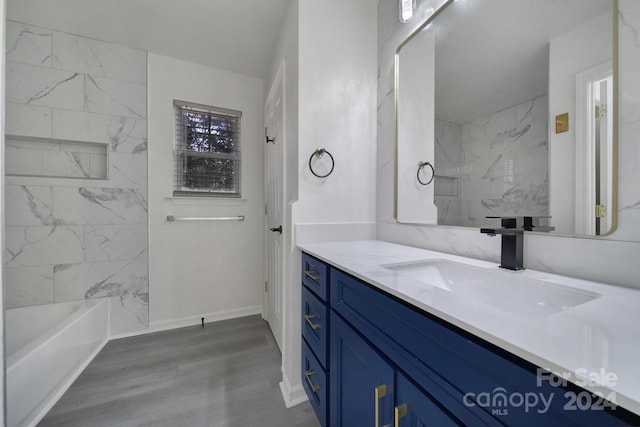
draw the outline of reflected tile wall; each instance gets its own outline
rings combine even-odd
[[[448,177],[459,191],[456,196],[438,196],[435,203],[439,206],[438,217],[440,225],[459,225],[473,227],[489,226],[494,224],[485,216],[518,215],[548,216],[548,148],[547,139],[548,107],[547,96],[543,96],[506,109],[489,116],[479,118],[470,123],[462,125],[435,120],[436,133],[435,162],[438,167],[438,175]]]
[[[5,252],[5,289],[8,306],[13,307],[88,298],[112,298],[112,333],[126,333],[146,328],[148,324],[147,161],[146,52],[124,46],[81,37],[13,21],[7,21],[6,134],[17,137],[7,149],[34,150],[22,164],[12,164],[6,170],[19,174],[30,173],[35,176],[7,176],[5,181],[7,234]],[[107,158],[94,158],[96,153],[79,152],[74,155],[55,148],[56,144],[25,141],[25,137],[107,144]],[[57,178],[37,177],[48,169]],[[98,170],[90,165],[100,166],[107,169]],[[108,179],[86,179],[98,176]],[[66,143],[70,147],[82,144]]]

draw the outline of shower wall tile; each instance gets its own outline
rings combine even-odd
[[[9,175],[25,175],[51,177],[74,178],[88,178],[97,177],[92,172],[90,161],[91,157],[89,153],[78,152],[74,151],[60,151],[59,146],[61,145],[57,144],[58,150],[36,149],[24,147],[17,143],[7,143],[6,148],[6,162],[5,173]]]
[[[6,308],[22,307],[26,306],[51,303],[54,303],[53,266],[36,266],[34,267],[8,267],[4,269],[5,297]]]
[[[5,185],[15,185],[38,186],[74,187],[78,187],[79,184],[84,182],[84,180],[79,180],[75,178],[57,178],[53,179],[50,177],[22,176],[17,176],[5,175]]]
[[[29,227],[6,227],[5,252],[6,266],[41,266],[65,263],[84,262],[84,240],[82,227],[74,226],[31,226]]]
[[[129,261],[64,264],[55,265],[53,271],[53,277],[55,289],[55,301],[57,302],[104,297],[135,295],[148,292],[148,277],[147,260],[129,260]]]
[[[138,119],[146,119],[146,85],[115,80],[105,78],[86,75],[85,84],[85,89],[84,110],[89,112],[109,114],[113,115],[130,117]]]
[[[6,26],[6,60],[47,67],[51,67],[52,37],[52,31],[48,29],[20,23],[8,20]]]
[[[138,120],[130,117],[99,114],[56,109],[52,109],[53,127],[52,134],[54,138],[63,139],[106,143],[110,144],[110,151],[135,154],[145,152],[147,148],[147,120]]]
[[[146,52],[121,45],[92,39],[61,32],[53,31],[53,68],[60,69],[98,76],[138,83],[146,83]]]
[[[148,256],[147,233],[147,227],[145,223],[140,225],[106,225],[102,226],[90,225],[84,227],[85,251],[85,262],[112,261],[138,259],[146,259]]]
[[[52,191],[51,187],[39,186],[13,185],[5,185],[5,199],[10,202],[5,205],[5,221],[7,226],[53,225],[53,218],[52,214],[53,200]]]
[[[137,190],[116,188],[54,187],[53,192],[54,207],[53,214],[55,223],[70,225],[97,225],[120,224],[147,224],[147,204],[145,192]]]
[[[146,152],[140,154],[110,153],[109,178],[108,182],[101,186],[105,187],[115,187],[137,189],[145,189],[147,184],[147,157]]]
[[[50,138],[52,135],[52,119],[51,108],[31,105],[12,103],[6,103],[5,126],[5,133],[8,135],[16,135],[33,137]]]
[[[84,75],[72,72],[47,68],[7,61],[6,76],[6,101],[48,107],[55,107],[82,111],[84,106]]]
[[[7,26],[6,113],[6,133],[14,137],[7,140],[7,172],[17,174],[5,176],[5,185],[7,232],[5,249],[7,302],[17,306],[99,297],[112,297],[111,331],[126,333],[147,328],[148,323],[147,152],[146,89],[147,53],[133,48],[10,21]]]
[[[110,332],[113,337],[122,334],[126,334],[147,329],[149,321],[148,293],[142,292],[120,296],[115,296],[110,298]]]

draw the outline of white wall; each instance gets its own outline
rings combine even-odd
[[[576,115],[576,73],[611,59],[612,34],[611,13],[606,13],[551,41],[549,52],[549,114],[551,119],[563,113],[569,113],[569,131],[556,134],[554,120],[550,120],[549,149],[549,173],[550,213],[553,225],[559,230],[565,233],[575,233],[575,199]]]
[[[362,222],[375,221],[376,180],[375,175],[376,153],[376,114],[377,14],[375,0],[340,1],[333,0],[319,2],[299,1],[299,103],[299,200],[295,208],[298,222],[320,223],[325,222]],[[318,148],[326,148],[335,158],[335,170],[327,179],[320,179],[312,175],[308,166],[309,157]]]
[[[5,224],[4,217],[4,150],[5,146],[4,142],[5,128],[4,120],[5,116],[5,42],[6,20],[6,0],[0,0],[0,189],[2,189],[0,196],[0,247],[5,248],[4,237]],[[4,308],[0,314],[0,355],[2,362],[0,366],[0,423],[6,426],[5,413],[5,363],[4,340]],[[4,307],[4,303],[3,299],[4,293],[3,281],[4,251],[0,255],[0,307]]]
[[[335,229],[325,223],[341,223],[339,237],[344,239],[375,236],[375,187],[376,65],[377,61],[376,46],[376,0],[363,0],[310,2],[293,0],[289,5],[269,74],[264,83],[269,86],[282,60],[286,60],[286,110],[285,117],[287,162],[285,194],[289,209],[283,235],[287,246],[285,280],[283,284],[284,326],[282,356],[283,381],[280,386],[287,406],[306,400],[300,377],[300,282],[300,254],[296,248],[297,234],[302,228],[305,241],[336,237]],[[326,148],[335,158],[335,170],[327,179],[313,177],[308,166],[309,156],[318,148]],[[326,165],[327,155],[318,169]]]
[[[196,323],[204,316],[206,321],[257,313],[261,311],[263,280],[263,149],[264,141],[262,80],[150,53],[148,57],[149,155],[150,315],[150,329],[160,329]],[[241,128],[242,199],[184,198],[172,198],[174,99],[242,111]],[[181,217],[208,217],[245,215],[245,222],[166,222],[166,215]]]

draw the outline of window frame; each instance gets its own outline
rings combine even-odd
[[[173,197],[200,197],[224,199],[240,199],[242,195],[242,140],[241,136],[242,120],[242,112],[235,110],[178,100],[173,100],[174,126],[173,151]],[[204,152],[191,151],[194,154],[189,154],[188,145],[184,140],[186,136],[184,120],[181,113],[186,110],[220,117],[232,117],[238,121],[237,126],[234,130],[238,138],[237,144],[238,148],[231,154],[226,153]],[[237,176],[235,187],[238,191],[232,192],[213,190],[185,190],[179,189],[179,181],[187,176],[184,166],[180,157],[186,155],[203,158],[230,159],[235,161],[234,171]]]

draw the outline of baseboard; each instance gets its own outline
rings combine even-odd
[[[282,396],[286,407],[290,408],[304,402],[308,400],[308,398],[301,383],[292,386],[289,382],[287,378],[283,371],[283,380],[279,384]]]
[[[203,317],[205,323],[208,323],[248,316],[262,314],[262,305],[256,305],[247,307],[203,314],[179,318],[156,321],[150,323],[147,329],[139,331],[133,333],[133,335],[139,335],[156,332],[197,325],[201,324]]]

